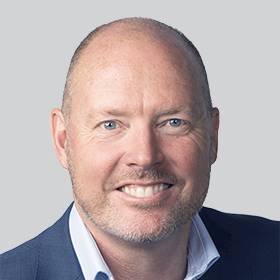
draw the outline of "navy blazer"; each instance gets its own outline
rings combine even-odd
[[[279,222],[270,221],[262,218],[242,215],[225,214],[205,207],[201,210],[200,215],[210,234],[221,256],[221,258],[199,279],[204,280],[279,280],[279,240],[280,236],[279,231]],[[12,250],[5,253],[0,256],[0,280],[85,280],[71,242],[68,223],[72,204],[62,217],[55,224],[33,239]]]

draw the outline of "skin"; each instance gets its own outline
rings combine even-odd
[[[113,27],[93,40],[84,52],[77,66],[76,85],[76,93],[73,97],[70,120],[67,127],[61,110],[53,109],[51,117],[51,128],[56,153],[62,166],[69,169],[73,184],[75,204],[80,215],[94,237],[105,260],[116,279],[183,279],[186,273],[187,261],[187,243],[192,218],[202,205],[208,189],[210,169],[211,164],[216,160],[219,111],[214,107],[212,124],[206,117],[205,106],[201,93],[196,90],[198,81],[194,78],[195,64],[182,46],[180,41],[166,33],[164,40],[152,40],[152,34],[139,34],[135,37],[134,30],[123,35],[118,27]],[[154,195],[144,198],[137,198],[120,191],[121,187],[146,189],[157,184],[170,184],[170,188]],[[213,134],[213,146],[210,140]],[[108,45],[108,40],[113,43]]]

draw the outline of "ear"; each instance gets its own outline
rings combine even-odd
[[[51,118],[50,122],[52,138],[56,154],[59,161],[62,166],[67,169],[68,167],[67,163],[66,144],[66,138],[67,140],[66,133],[66,127],[62,112],[58,109],[53,109],[51,113]]]
[[[213,132],[213,153],[212,164],[216,161],[217,157],[218,147],[218,136],[219,122],[220,120],[219,116],[219,112],[218,108],[213,108],[212,128]]]

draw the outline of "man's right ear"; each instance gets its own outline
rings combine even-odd
[[[63,115],[61,110],[57,109],[53,109],[51,113],[50,125],[51,129],[52,138],[56,154],[59,161],[62,166],[67,169],[68,167],[67,161],[66,144],[67,137],[66,134],[66,126]]]

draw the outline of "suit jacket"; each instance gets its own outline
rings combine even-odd
[[[199,279],[206,280],[275,280],[279,280],[279,223],[256,217],[241,215],[225,214],[205,207],[201,210],[200,215],[210,234],[221,256],[221,258]],[[71,242],[68,223],[71,205],[62,217],[55,224],[33,239],[12,250],[5,253],[0,256],[0,280],[85,280]]]

